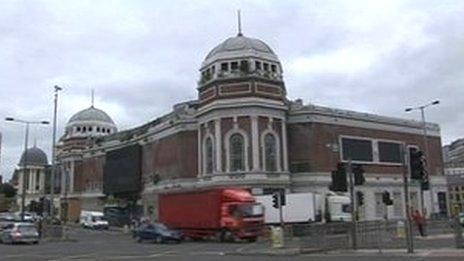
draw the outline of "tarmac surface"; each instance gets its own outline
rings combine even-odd
[[[287,241],[287,247],[282,249],[272,249],[268,241],[262,241],[255,243],[223,243],[207,241],[201,241],[193,242],[189,241],[178,244],[156,244],[149,242],[138,243],[129,235],[118,230],[102,231],[87,230],[80,228],[69,228],[69,241],[53,241],[43,240],[37,245],[6,245],[0,244],[0,260],[75,260],[217,260],[313,260],[317,261],[354,260],[378,261],[385,260],[451,260],[464,260],[464,250],[453,249],[452,235],[440,235],[416,240],[417,249],[414,254],[407,254],[404,249],[384,250],[379,251],[375,249],[353,251],[349,250],[343,250],[324,252],[317,249],[307,249],[303,251],[297,247],[298,240]]]

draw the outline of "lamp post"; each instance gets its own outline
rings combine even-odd
[[[21,191],[22,189],[21,198],[21,220],[24,221],[25,204],[26,188],[25,184],[26,184],[25,179],[27,167],[27,156],[28,143],[29,129],[30,124],[42,124],[46,125],[50,123],[47,121],[30,121],[12,118],[13,117],[8,117],[4,119],[7,121],[11,121],[20,123],[25,124],[25,140],[24,155],[22,165],[23,169],[22,178]]]
[[[58,96],[58,92],[62,90],[62,88],[56,85],[54,87],[54,112],[53,119],[52,150],[52,160],[51,165],[52,163],[51,175],[50,180],[51,178],[50,195],[50,200],[51,204],[50,211],[50,215],[53,219],[54,215],[54,191],[55,185],[56,163],[56,159],[55,161],[56,153],[55,154],[56,146],[56,136],[57,114],[57,108]]]
[[[425,158],[428,159],[429,153],[427,136],[427,132],[425,116],[425,110],[427,107],[439,104],[440,103],[439,99],[421,106],[415,107],[410,107],[405,109],[406,113],[415,110],[419,110],[421,111],[421,115],[423,134]],[[422,205],[422,213],[424,214],[425,207],[424,206],[424,194],[421,186],[420,193],[420,194]],[[428,164],[426,160],[426,170],[429,175],[431,175],[429,164]],[[431,188],[430,189],[431,199],[433,205],[433,194]]]

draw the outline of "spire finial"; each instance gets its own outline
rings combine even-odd
[[[92,87],[91,92],[91,107],[94,107],[94,90]]]
[[[238,36],[242,36],[243,34],[242,35],[241,22],[241,14],[240,10],[241,9],[237,10],[238,22]]]

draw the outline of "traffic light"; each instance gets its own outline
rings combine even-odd
[[[272,200],[273,204],[272,206],[277,209],[279,208],[279,194],[281,193],[274,192],[272,196]]]
[[[329,188],[332,191],[343,192],[347,192],[347,176],[345,166],[342,162],[337,164],[337,169],[336,171],[332,171],[332,182]]]
[[[356,192],[357,201],[357,205],[360,206],[364,205],[364,196],[363,192],[359,191]]]
[[[429,190],[430,186],[428,174],[426,169],[426,165],[427,165],[426,159],[422,151],[416,150],[412,150],[410,154],[410,161],[411,179],[414,179],[420,181],[421,186],[421,190]]]
[[[420,180],[422,180],[424,175],[425,175],[425,159],[423,155],[423,152],[419,150],[412,150],[410,154],[410,163],[411,179]]]
[[[285,206],[286,204],[286,199],[285,190],[283,189],[281,190],[280,191],[280,200],[281,206]]]
[[[354,175],[354,185],[363,185],[365,182],[364,172],[365,172],[361,164],[356,164],[352,166],[352,171]]]
[[[388,191],[384,191],[383,195],[382,196],[382,200],[385,205],[393,205],[393,202],[391,198],[390,197],[390,193]]]
[[[430,183],[428,179],[429,178],[424,178],[421,182],[421,190],[429,190],[430,188]]]
[[[272,196],[273,207],[278,209],[280,207],[279,204],[279,198],[280,200],[280,205],[283,206],[286,204],[285,190],[284,189],[280,189],[275,191],[274,192]]]

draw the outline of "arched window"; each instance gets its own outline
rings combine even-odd
[[[244,171],[245,169],[245,149],[244,138],[241,134],[237,133],[231,135],[230,140],[229,156],[230,164],[230,171]]]
[[[205,171],[208,175],[209,174],[213,172],[214,165],[213,156],[213,144],[212,139],[213,138],[209,137],[205,140],[205,147],[204,145],[205,155]]]
[[[274,135],[269,133],[265,135],[264,139],[265,169],[267,171],[276,171],[277,169],[277,156],[276,139]]]

